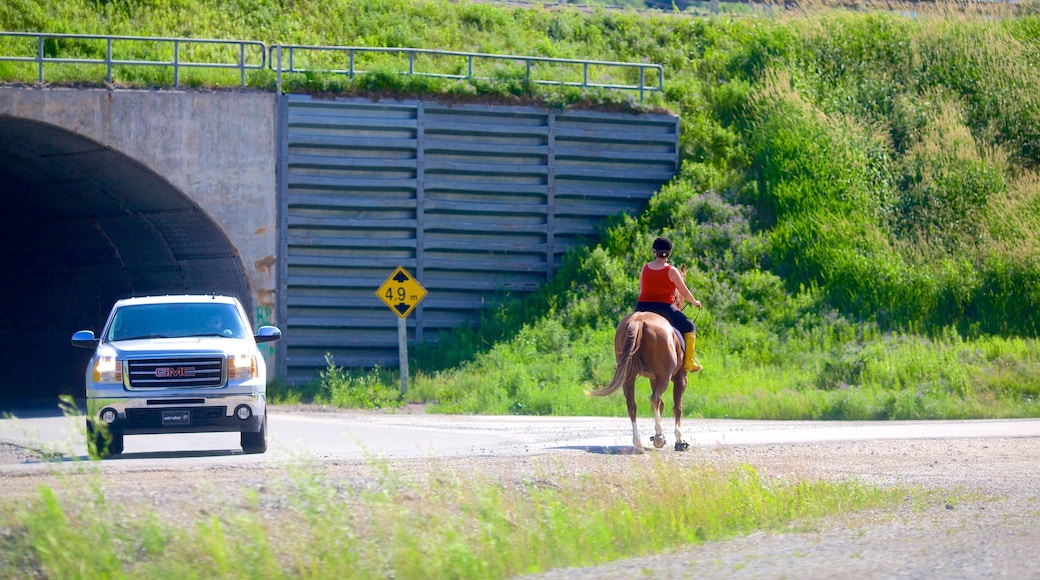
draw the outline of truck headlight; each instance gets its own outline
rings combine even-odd
[[[240,354],[232,357],[231,362],[232,378],[239,379],[246,379],[258,377],[257,370],[257,364],[254,356],[250,355]]]
[[[114,354],[101,354],[99,353],[95,359],[93,373],[93,379],[95,383],[122,383],[122,361],[117,358]]]

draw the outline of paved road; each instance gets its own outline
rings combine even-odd
[[[579,449],[602,453],[624,454],[633,452],[627,418],[571,417],[463,416],[350,412],[303,412],[273,408],[269,413],[269,451],[263,455],[242,456],[237,433],[126,436],[125,452],[113,460],[134,460],[144,466],[157,462],[181,461],[218,463],[267,462],[304,458],[339,460],[377,457],[394,458],[524,455]],[[700,447],[760,444],[955,438],[1040,437],[1040,420],[917,421],[899,422],[845,422],[690,420],[684,421],[684,438],[692,445]],[[0,418],[0,441],[37,449],[70,458],[85,456],[81,419],[42,413],[30,413],[20,418]],[[652,430],[652,419],[640,419],[640,427],[646,446]],[[665,421],[665,434],[670,445],[673,441],[671,421]]]

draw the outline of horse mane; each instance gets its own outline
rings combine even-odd
[[[637,353],[640,347],[644,322],[640,319],[628,319],[626,333],[621,356],[617,363],[611,383],[604,388],[592,391],[586,391],[589,396],[607,396],[618,390],[625,382],[629,378],[637,374],[639,370]]]

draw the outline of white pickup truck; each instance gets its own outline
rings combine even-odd
[[[266,386],[266,364],[256,344],[278,340],[282,333],[275,326],[260,326],[254,335],[250,330],[250,322],[240,302],[234,297],[211,295],[133,297],[116,301],[99,336],[88,330],[77,331],[72,338],[73,346],[95,349],[85,372],[88,450],[92,456],[101,458],[124,452],[124,435],[205,432],[241,432],[241,447],[245,453],[265,453],[267,446]]]

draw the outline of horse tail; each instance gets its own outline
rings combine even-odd
[[[627,326],[623,346],[621,350],[621,355],[617,362],[611,383],[602,389],[586,392],[591,396],[606,396],[612,394],[628,381],[634,379],[638,372],[638,354],[641,344],[643,325],[643,320],[631,320]]]

